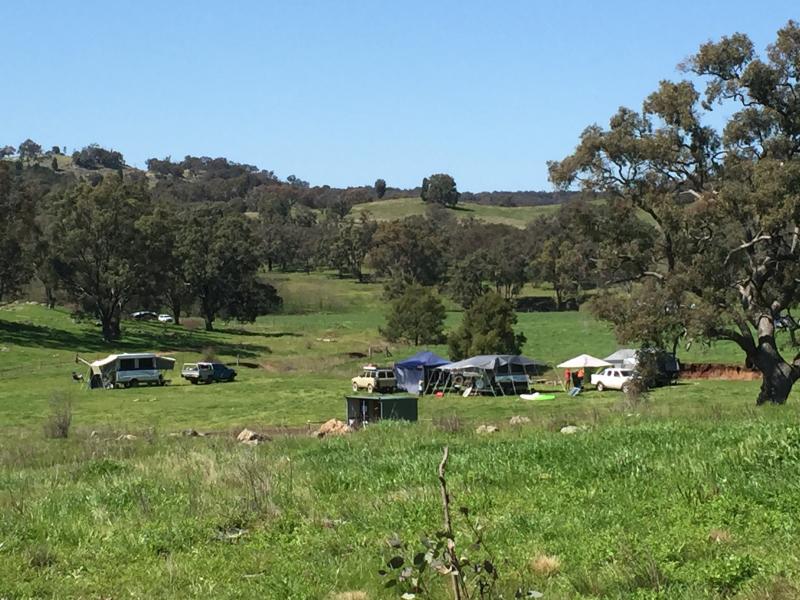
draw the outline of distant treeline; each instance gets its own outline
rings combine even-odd
[[[16,147],[9,145],[0,147],[0,158],[17,161],[27,166],[49,167],[61,175],[75,175],[95,182],[103,169],[124,170],[128,177],[142,176],[150,179],[157,197],[168,197],[173,201],[182,203],[213,202],[238,202],[243,210],[255,210],[265,195],[285,196],[295,203],[318,210],[345,203],[351,206],[381,199],[420,197],[423,193],[423,187],[401,188],[388,186],[384,180],[378,179],[375,184],[338,188],[326,185],[314,186],[292,174],[283,181],[272,171],[222,158],[187,156],[180,160],[151,158],[146,161],[146,171],[128,167],[121,152],[92,144],[72,153],[70,163],[58,159],[66,156],[66,147],[53,146],[50,150],[44,150],[40,144],[28,139]],[[559,204],[571,198],[574,192],[517,191],[488,191],[484,192],[460,192],[460,201],[480,204],[511,207]]]

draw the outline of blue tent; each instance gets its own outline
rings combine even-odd
[[[394,365],[394,369],[397,385],[397,387],[404,389],[409,392],[414,393],[419,392],[419,382],[427,380],[427,372],[438,367],[449,364],[449,361],[429,351],[422,351]]]

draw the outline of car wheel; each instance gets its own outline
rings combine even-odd
[[[189,379],[189,382],[193,385],[197,385],[198,381],[197,380],[192,378],[193,379]]]
[[[359,387],[357,383],[353,383],[352,386],[352,388],[353,392],[357,392],[359,391]]]
[[[605,387],[603,383],[601,382],[596,385],[596,387],[597,391],[602,392],[605,390]]]
[[[133,379],[129,382],[129,386],[132,387],[138,387],[139,383],[137,379]]]
[[[367,389],[366,387],[368,393],[373,393],[374,391],[374,385],[371,383],[367,385]]]

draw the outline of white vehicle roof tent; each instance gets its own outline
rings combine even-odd
[[[587,354],[582,354],[557,365],[557,368],[571,369],[584,368],[601,368],[614,366],[612,364],[602,359],[597,358]]]

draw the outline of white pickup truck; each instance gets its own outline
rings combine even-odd
[[[591,375],[591,384],[595,386],[598,391],[602,391],[606,389],[612,389],[626,391],[633,376],[633,371],[627,369],[615,368],[605,368],[602,372]]]

